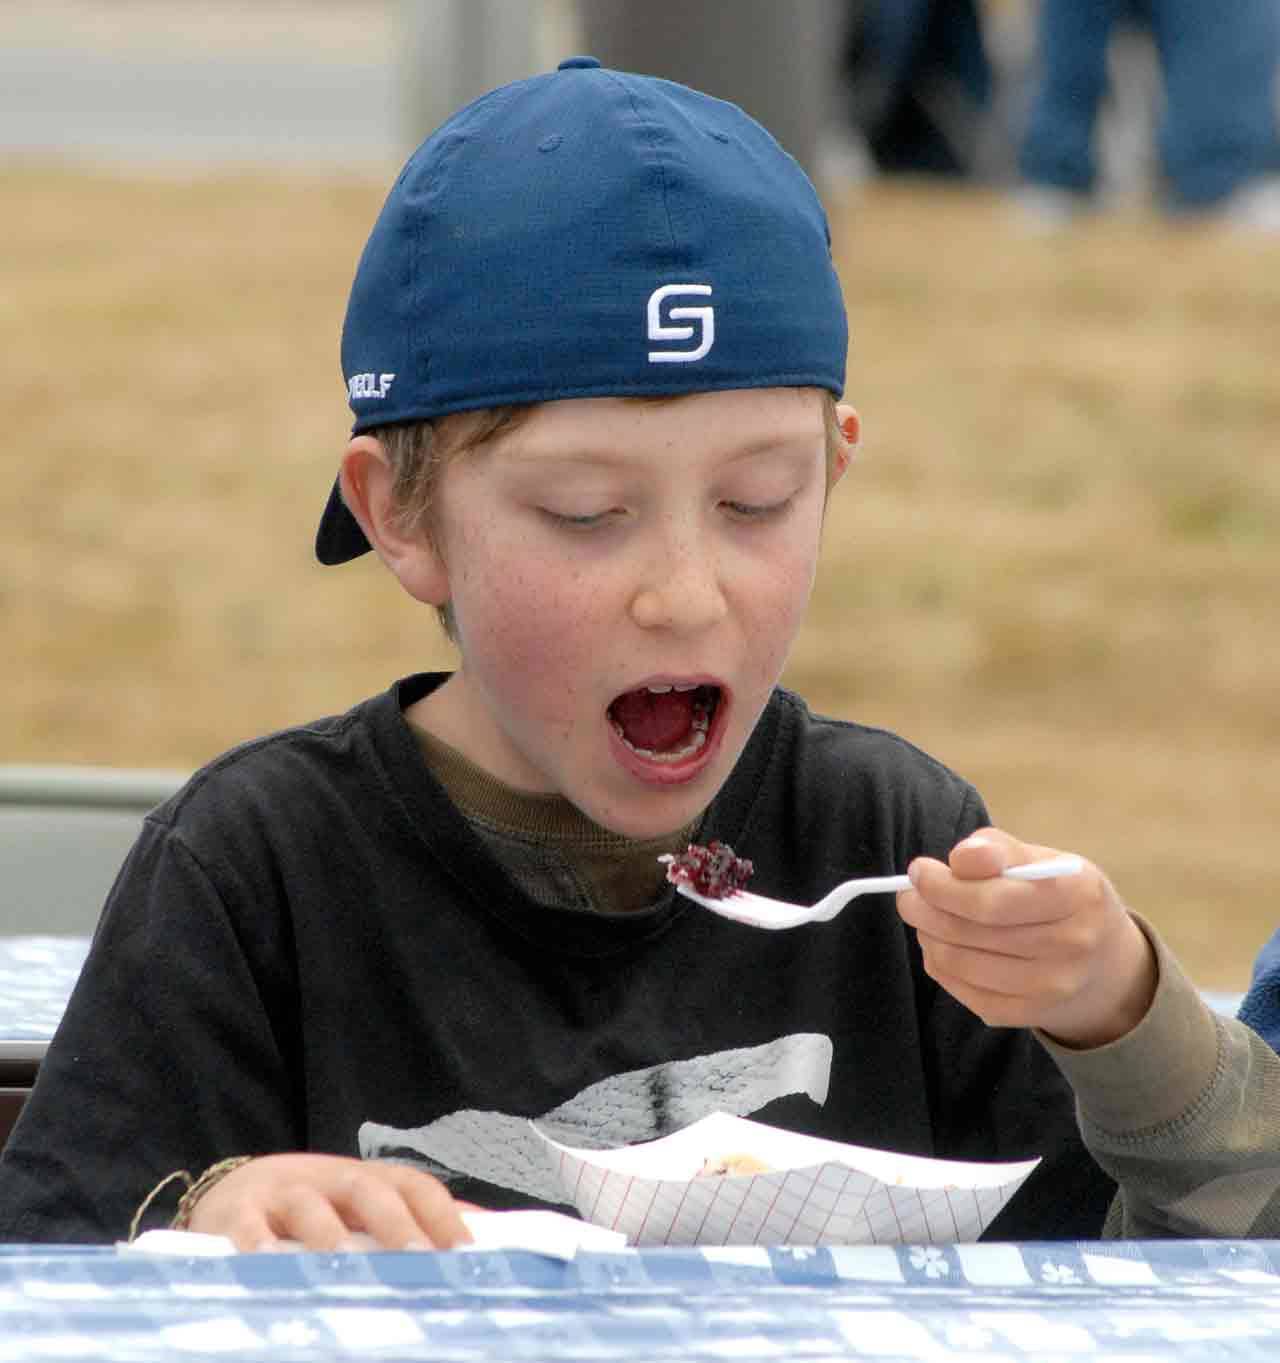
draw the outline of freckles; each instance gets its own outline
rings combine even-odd
[[[590,624],[595,593],[589,568],[540,551],[540,546],[501,523],[477,525],[466,545],[466,562],[458,583],[456,610],[472,666],[484,673],[552,737],[569,735],[582,694],[589,688],[591,656],[583,640],[593,641]]]
[[[573,662],[580,639],[580,620],[572,605],[572,594],[555,591],[535,573],[512,567],[507,573],[496,573],[480,586],[482,628],[487,650],[500,659],[504,667],[533,685],[554,677],[561,694],[570,698],[576,690],[573,679]]]
[[[753,631],[762,646],[753,653],[751,660],[760,679],[772,682],[785,663],[801,626],[812,589],[813,578],[812,565],[809,561],[794,560],[783,563],[771,581],[769,592],[755,597],[753,612]]]

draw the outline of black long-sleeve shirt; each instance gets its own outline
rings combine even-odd
[[[147,1191],[173,1169],[197,1171],[228,1155],[296,1150],[417,1158],[461,1195],[497,1208],[554,1200],[522,1132],[534,1117],[581,1145],[652,1139],[719,1108],[839,1141],[970,1160],[1044,1159],[987,1233],[992,1238],[1096,1237],[1114,1189],[1080,1142],[1071,1091],[1056,1064],[1028,1031],[989,1028],[932,983],[890,897],[863,901],[831,922],[780,933],[761,932],[704,912],[671,892],[652,910],[609,916],[546,908],[528,899],[499,866],[429,772],[402,712],[443,678],[413,676],[344,714],[254,741],[218,758],[149,818],[111,893],[85,968],[0,1166],[0,1239],[89,1242],[120,1237]],[[842,878],[902,871],[916,854],[941,856],[988,817],[974,789],[894,734],[813,716],[796,696],[778,690],[701,828],[755,862],[754,890],[800,901],[816,899]]]

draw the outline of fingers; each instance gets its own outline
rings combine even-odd
[[[899,894],[899,909],[913,926],[929,930],[946,939],[984,945],[1022,955],[1035,948],[1018,946],[1022,938],[1034,936],[1034,929],[1050,927],[1073,914],[1092,892],[1086,882],[1065,887],[1063,881],[1017,881],[998,876],[977,880],[959,880],[940,863],[926,864],[914,863],[909,873],[914,887]],[[1083,881],[1084,873],[1074,879]]]
[[[916,931],[926,970],[942,987],[992,1026],[1036,1026],[1069,1040],[1100,1044],[1098,1037],[1113,1038],[1139,1021],[1153,988],[1149,948],[1104,875],[1088,862],[1078,874],[1044,881],[1017,881],[1001,876],[1002,869],[1061,855],[1053,848],[1022,842],[997,829],[985,828],[956,846],[946,862],[920,857],[908,868],[913,888],[898,895],[899,914]]]
[[[429,1234],[420,1229],[396,1190],[381,1179],[354,1169],[342,1182],[322,1193],[310,1186],[294,1190],[281,1210],[276,1227],[282,1238],[293,1238],[309,1248],[325,1250],[348,1250],[355,1247],[354,1232],[364,1232],[385,1249],[433,1248]]]
[[[1086,862],[1079,874],[1029,882],[1005,877],[1000,873],[1008,866],[1046,860],[1061,855],[1056,849],[1021,842],[995,829],[984,829],[956,846],[946,863],[930,858],[917,858],[908,869],[913,888],[898,895],[899,914],[934,948],[937,961],[965,959],[963,953],[977,953],[1024,963],[1051,953],[1072,955],[1089,951],[1108,906],[1109,886],[1098,870]],[[1002,993],[999,971],[992,986]]]
[[[269,1218],[274,1241],[291,1241],[310,1250],[331,1251],[350,1248],[351,1232],[360,1226],[350,1227],[335,1205],[332,1196],[306,1183],[296,1182],[284,1186],[277,1191],[270,1205]],[[269,1242],[253,1246],[260,1249],[273,1247]]]
[[[940,941],[920,932],[919,940],[927,972],[945,989],[991,1025],[1010,1026],[1034,1026],[1052,1010],[1072,1000],[1089,981],[1091,955],[1086,950],[1074,953],[1054,952],[1038,956],[1017,957]]]
[[[191,1219],[191,1228],[226,1235],[243,1251],[271,1249],[288,1240],[310,1250],[330,1251],[354,1248],[357,1232],[370,1237],[385,1249],[449,1248],[472,1239],[445,1185],[424,1172],[410,1167],[335,1156],[290,1154],[260,1158],[240,1168],[211,1189],[197,1204]]]
[[[448,1190],[434,1178],[408,1166],[351,1161],[337,1181],[318,1190],[308,1188],[288,1205],[284,1230],[307,1246],[322,1249],[350,1248],[351,1232],[362,1231],[386,1249],[415,1249],[448,1248],[472,1239]]]
[[[1055,849],[1018,840],[999,829],[983,828],[955,846],[946,863],[927,857],[916,858],[908,869],[915,890],[932,907],[975,924],[988,923],[1005,929],[1019,925],[1051,922],[1073,911],[1059,891],[1063,887],[1079,892],[1081,885],[1069,886],[1068,881],[1087,881],[1087,875],[1032,882],[1001,877],[1006,868],[1050,859],[1062,855]]]
[[[999,875],[1007,866],[1035,858],[1019,854],[1022,846],[997,829],[985,828],[977,831],[956,845],[949,855],[947,865],[954,875],[963,879],[981,879]]]
[[[374,1165],[386,1182],[383,1186],[389,1199],[363,1212],[365,1229],[388,1248],[445,1248],[471,1242],[472,1237],[461,1218],[461,1207],[440,1182],[411,1167],[395,1165]]]
[[[1050,859],[1063,855],[1059,850],[1017,839],[1005,831],[992,827],[978,829],[955,846],[949,855],[947,866],[955,877],[968,880],[989,878],[1000,875],[1006,868]]]
[[[927,970],[939,983],[987,1021],[1001,1025],[1030,1025],[1037,1010],[1055,1006],[1083,988],[1106,928],[1105,916],[1082,909],[1076,897],[1051,890],[1048,882],[1024,883],[1002,882],[997,893],[952,896],[952,910],[942,909],[914,890],[900,895],[899,910],[904,921],[915,927]]]
[[[211,1234],[220,1234],[231,1240],[238,1251],[246,1253],[272,1250],[278,1243],[278,1238],[274,1233],[265,1214],[256,1208],[245,1208],[232,1222],[219,1226],[216,1222],[205,1220],[198,1222],[194,1217],[190,1227]]]

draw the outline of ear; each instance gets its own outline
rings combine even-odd
[[[848,404],[840,403],[836,407],[838,423],[842,439],[842,447],[836,458],[836,466],[832,471],[831,482],[832,486],[842,478],[851,466],[859,445],[861,436],[861,420],[855,409]]]
[[[426,604],[442,607],[449,599],[448,575],[442,558],[428,534],[420,528],[406,529],[397,518],[394,497],[394,472],[383,446],[374,436],[362,435],[352,438],[341,461],[340,484],[344,501],[374,550],[409,595]]]

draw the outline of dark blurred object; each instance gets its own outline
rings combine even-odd
[[[1137,19],[1154,39],[1164,84],[1163,118],[1159,133],[1159,159],[1172,208],[1183,211],[1211,209],[1225,204],[1229,197],[1280,170],[1275,84],[1280,48],[1280,3],[1276,0],[1234,0],[1218,6],[1202,0],[1041,0],[1038,31],[1039,81],[1021,154],[1021,171],[1029,185],[1085,200],[1098,183],[1096,135],[1099,112],[1110,85],[1109,50],[1118,27]]]
[[[984,121],[992,101],[993,77],[976,0],[873,0],[852,7],[843,57],[850,119],[864,138],[877,168],[884,173],[916,173],[965,177],[978,173]]]
[[[599,58],[605,66],[668,78],[736,103],[765,126],[811,175],[815,176],[821,132],[832,117],[846,6],[841,0],[708,0],[579,0],[578,15],[583,51]]]

